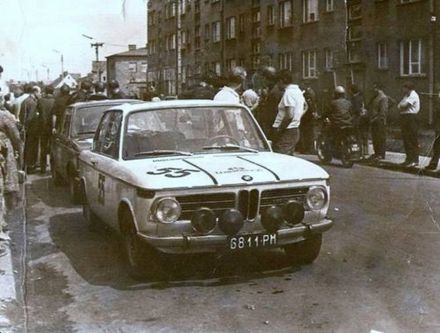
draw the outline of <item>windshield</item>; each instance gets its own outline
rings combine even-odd
[[[123,159],[141,158],[147,156],[174,154],[182,155],[188,153],[198,153],[232,151],[251,151],[255,152],[269,150],[261,132],[255,125],[254,121],[245,109],[230,107],[192,107],[135,112],[128,116],[123,145]]]
[[[72,136],[76,137],[79,135],[89,135],[92,137],[96,130],[99,124],[103,112],[118,104],[113,105],[103,105],[90,107],[78,108],[74,114],[72,129]]]

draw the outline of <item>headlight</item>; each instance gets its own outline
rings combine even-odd
[[[173,223],[177,221],[180,217],[181,213],[181,207],[179,203],[173,198],[163,198],[156,202],[154,211],[154,215],[159,222],[164,223]]]
[[[327,202],[327,193],[325,189],[321,187],[311,187],[308,192],[307,195],[307,203],[308,207],[312,210],[320,210],[326,206]]]

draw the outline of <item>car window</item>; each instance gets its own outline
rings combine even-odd
[[[82,135],[90,135],[94,134],[101,118],[103,113],[110,108],[115,106],[115,104],[111,104],[109,105],[104,105],[78,108],[75,113],[72,120],[72,127],[71,131],[72,137],[76,137]]]
[[[235,107],[190,107],[188,108],[178,108],[138,111],[128,115],[123,141],[122,158],[127,159],[140,158],[156,151],[175,151],[193,153],[222,152],[214,147],[229,145],[261,151],[269,149],[260,130],[248,112],[243,108]]]
[[[112,111],[105,114],[97,131],[95,137],[94,151],[113,158],[118,158],[119,143],[122,115],[122,111]]]

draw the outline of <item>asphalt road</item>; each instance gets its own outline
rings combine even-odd
[[[178,258],[170,262],[173,273],[171,280],[139,283],[129,277],[124,267],[117,237],[110,231],[103,228],[98,232],[91,233],[84,227],[80,208],[69,205],[66,188],[55,188],[48,177],[33,176],[27,187],[27,222],[25,227],[18,222],[13,226],[14,251],[17,256],[25,243],[27,265],[25,270],[16,268],[24,283],[17,282],[20,298],[25,305],[15,318],[17,332],[112,332],[368,332],[375,330],[382,332],[440,332],[440,183],[438,179],[410,175],[359,166],[350,170],[334,167],[328,168],[332,178],[332,201],[330,215],[336,222],[335,227],[325,234],[321,255],[312,266],[291,267],[281,251],[269,251],[256,254],[221,257],[201,256]],[[21,236],[26,229],[26,242]],[[14,261],[17,266],[20,260],[15,257]]]

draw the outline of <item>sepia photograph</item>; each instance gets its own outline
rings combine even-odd
[[[439,333],[440,325],[440,0],[0,0],[0,333]]]

